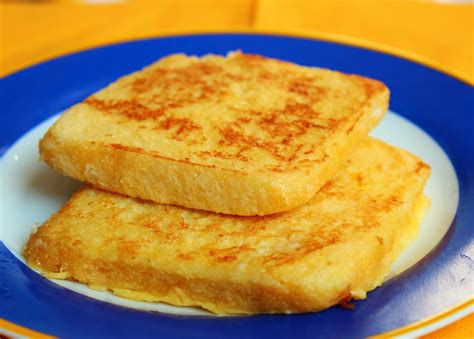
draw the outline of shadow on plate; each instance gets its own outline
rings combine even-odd
[[[32,175],[29,179],[28,184],[30,188],[31,192],[46,197],[44,198],[53,199],[56,201],[64,201],[64,203],[76,192],[85,185],[84,184],[69,177],[63,175],[46,165],[42,164]]]

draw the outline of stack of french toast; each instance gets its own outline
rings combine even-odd
[[[368,136],[388,110],[389,91],[383,83],[365,77],[298,65],[257,55],[232,52],[226,56],[208,55],[199,58],[180,54],[167,56],[140,71],[123,77],[64,112],[40,141],[40,158],[56,170],[87,184],[58,212],[51,216],[30,238],[24,250],[28,264],[50,278],[74,280],[127,298],[185,306],[197,306],[218,314],[293,313],[318,311],[338,304],[346,304],[351,298],[364,299],[367,292],[381,285],[400,253],[417,235],[421,219],[429,204],[422,191],[430,174],[430,167],[416,156]]]

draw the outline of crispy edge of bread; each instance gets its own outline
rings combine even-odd
[[[40,158],[55,169],[64,174],[106,190],[125,195],[163,203],[227,214],[247,216],[258,215],[266,215],[286,211],[306,203],[337,171],[341,164],[357,146],[372,128],[376,126],[388,109],[389,91],[384,85],[383,90],[368,99],[364,105],[355,124],[346,132],[347,136],[343,142],[333,143],[327,151],[328,156],[333,160],[324,162],[307,175],[298,172],[254,174],[227,168],[219,168],[155,155],[136,148],[117,145],[107,145],[93,142],[85,143],[59,140],[57,134],[58,122],[53,125],[39,143]]]

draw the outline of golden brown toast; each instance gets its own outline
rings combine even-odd
[[[225,57],[209,55],[202,58],[174,55],[162,59],[141,71],[122,78],[66,111],[50,129],[40,143],[41,158],[60,172],[106,190],[157,202],[235,215],[265,215],[291,209],[308,201],[337,170],[357,144],[378,122],[387,110],[389,91],[381,82],[354,75],[348,75],[323,69],[305,67],[260,56],[234,52]]]
[[[415,156],[373,139],[366,139],[342,166],[341,171],[332,179],[305,205],[290,211],[262,217],[243,217],[224,215],[143,201],[91,188],[80,191],[55,215],[46,222],[30,237],[24,252],[28,263],[48,276],[64,279],[70,279],[111,290],[116,294],[146,301],[162,301],[176,305],[196,305],[217,313],[285,313],[317,311],[353,298],[364,298],[366,293],[381,284],[391,265],[408,242],[415,238],[424,208],[422,191],[430,172],[429,167]]]

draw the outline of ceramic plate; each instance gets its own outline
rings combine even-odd
[[[59,336],[74,334],[82,336],[116,336],[219,337],[271,337],[283,335],[302,337],[360,337],[387,332],[437,316],[423,326],[412,326],[409,333],[416,335],[440,327],[471,312],[467,301],[474,291],[473,267],[474,247],[472,224],[474,217],[474,144],[471,137],[474,131],[473,88],[461,81],[415,62],[379,52],[337,43],[297,37],[256,34],[207,34],[168,37],[117,44],[70,55],[31,67],[1,80],[0,97],[2,105],[0,147],[3,156],[0,162],[1,207],[0,280],[0,317],[12,323],[44,333]],[[366,300],[356,302],[354,311],[336,307],[322,312],[298,315],[274,315],[227,317],[216,317],[200,309],[175,307],[164,304],[150,304],[122,299],[105,292],[94,291],[78,283],[47,280],[24,265],[21,250],[31,230],[63,205],[80,184],[56,173],[38,161],[37,142],[60,112],[123,75],[139,69],[165,55],[178,52],[199,55],[210,53],[224,54],[236,49],[291,61],[304,65],[323,67],[373,77],[386,83],[391,90],[391,111],[372,135],[416,154],[432,166],[432,174],[425,191],[433,203],[423,222],[418,239],[407,249],[393,266],[390,277],[383,286],[369,293]]]

